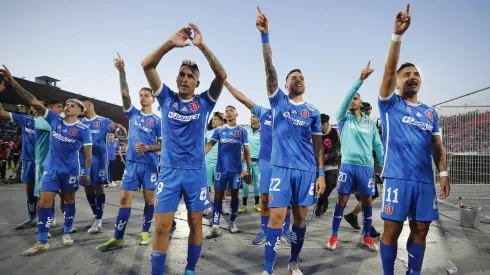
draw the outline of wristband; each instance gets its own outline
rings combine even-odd
[[[269,34],[267,33],[261,33],[261,39],[263,44],[269,43]]]
[[[247,166],[247,171],[250,171],[251,170],[251,166]]]
[[[448,176],[448,172],[447,171],[443,171],[439,173],[439,176],[442,177],[447,177]]]
[[[392,41],[399,42],[401,42],[403,38],[403,35],[398,35],[394,33],[392,35]]]
[[[325,172],[323,168],[320,168],[318,171],[318,176],[320,177],[321,176],[325,176]]]
[[[87,167],[85,167],[84,170],[84,174],[86,174],[90,175],[91,171],[91,168]]]

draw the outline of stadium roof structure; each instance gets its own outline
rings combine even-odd
[[[41,98],[45,100],[58,100],[64,103],[69,99],[87,97],[82,95],[66,91],[56,87],[55,86],[45,85],[20,78],[15,77],[16,81],[24,88],[38,98]],[[93,101],[95,106],[95,110],[97,114],[108,118],[127,127],[128,123],[122,106],[91,98]],[[25,105],[26,103],[17,93],[14,88],[8,85],[6,90],[2,93],[0,93],[0,102],[3,102],[13,104],[20,104]],[[53,78],[48,77],[50,80],[56,80]]]

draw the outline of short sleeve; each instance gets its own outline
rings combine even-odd
[[[109,133],[113,133],[117,132],[118,128],[112,129],[111,130],[110,125],[114,124],[114,122],[110,119],[107,118],[105,121],[107,130]]]
[[[216,130],[215,130],[210,140],[216,141],[217,142],[219,138],[219,134],[218,132],[220,131]]]
[[[23,128],[26,123],[26,119],[25,121],[26,115],[13,113],[10,113],[11,122],[12,121],[19,123]]]
[[[378,96],[378,105],[381,113],[385,113],[389,112],[398,101],[400,101],[400,99],[396,92],[393,92],[391,95],[386,98],[381,98],[381,96]]]
[[[128,119],[132,119],[130,118],[138,113],[138,111],[134,106],[130,106],[132,107],[128,110],[125,110],[125,113],[128,118]]]
[[[211,96],[209,92],[209,90],[205,91],[206,92],[201,93],[199,100],[201,103],[201,105],[206,107],[206,109],[204,109],[208,112],[211,112],[214,108],[216,104],[217,100],[214,100]]]
[[[82,144],[85,145],[91,145],[93,144],[92,139],[91,129],[87,128],[82,131]]]
[[[43,117],[45,118],[47,122],[51,125],[53,122],[57,121],[60,117],[59,115],[54,112],[53,112],[48,109],[46,109],[46,112]]]
[[[269,96],[269,101],[272,109],[276,108],[281,101],[286,100],[287,100],[287,96],[284,93],[280,88],[277,88],[277,89],[273,94]]]
[[[152,94],[156,97],[156,98],[160,105],[163,105],[164,101],[171,98],[175,93],[167,86],[162,82],[162,84],[160,88]]]
[[[439,125],[439,116],[438,114],[434,109],[433,114],[433,126],[432,135],[434,136],[441,135],[441,131]]]
[[[248,134],[248,133],[243,127],[242,130],[242,139],[243,145],[249,145]]]
[[[254,105],[252,110],[252,114],[254,115],[260,120],[262,116],[266,114],[268,111],[268,109],[259,105],[255,104]]]
[[[311,127],[312,135],[322,135],[321,121],[320,117],[320,113],[317,112],[313,119]]]
[[[116,142],[116,151],[119,151],[121,149],[120,146],[119,142]]]

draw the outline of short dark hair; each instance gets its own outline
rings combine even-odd
[[[44,105],[46,106],[44,107],[50,107],[48,106],[59,104],[63,105],[61,101],[57,100],[47,100]]]
[[[0,82],[1,84],[4,80],[4,78],[3,74],[0,74]]]
[[[322,113],[320,116],[321,118],[321,124],[326,123],[324,122],[329,122],[330,117],[327,115]]]
[[[398,74],[401,70],[402,70],[407,67],[413,67],[417,68],[416,67],[413,63],[405,62],[407,63],[403,63],[399,68],[397,71]]]
[[[234,109],[235,110],[237,109],[233,106],[231,105],[227,105],[229,106],[226,106],[227,109],[229,107]]]
[[[372,108],[371,104],[368,102],[363,102],[361,108],[362,111],[371,110]]]
[[[286,77],[286,82],[288,79],[288,78],[292,73],[297,72],[302,73],[300,69],[294,69],[292,70],[288,73]]]
[[[155,97],[153,93],[152,89],[151,89],[147,87],[142,87],[139,92],[140,94],[142,91],[146,91],[150,93],[152,97]]]
[[[224,116],[221,112],[217,111],[215,113],[214,111],[213,117],[217,117],[218,118],[222,121],[226,120],[224,118]]]
[[[92,99],[87,97],[82,97],[84,98],[78,99],[82,102],[87,101],[92,103],[93,105],[94,103]]]
[[[45,100],[41,98],[37,98],[38,101],[41,102],[47,102]]]

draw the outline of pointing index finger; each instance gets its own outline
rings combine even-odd
[[[118,59],[122,59],[118,51],[117,53]]]
[[[263,13],[260,8],[261,7],[257,6],[257,11],[258,9],[259,14],[263,14]]]
[[[370,66],[370,62],[372,61],[369,61],[367,65],[367,68],[371,67]]]
[[[410,8],[410,3],[408,3],[406,9],[407,14],[409,14]]]

